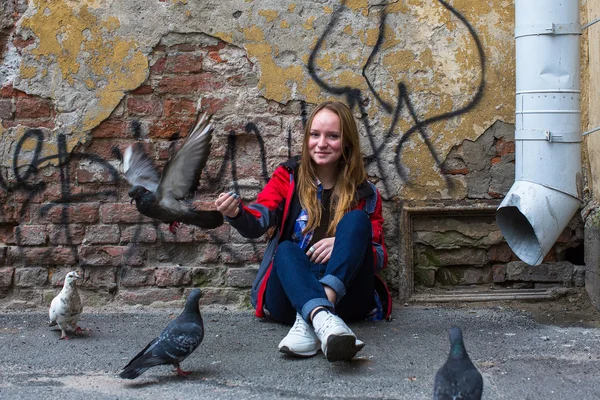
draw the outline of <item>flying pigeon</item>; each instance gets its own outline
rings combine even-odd
[[[480,400],[482,395],[483,387],[483,380],[481,375],[470,359],[465,348],[460,328],[454,326],[449,329],[450,342],[451,346],[447,361],[436,373],[434,385],[434,400]]]
[[[140,143],[128,147],[124,152],[123,161],[124,174],[131,187],[128,193],[131,198],[131,202],[135,201],[138,211],[144,215],[170,224],[169,229],[173,234],[180,223],[185,223],[208,229],[216,228],[223,224],[223,215],[217,211],[201,211],[190,207],[180,200],[197,189],[202,169],[206,164],[210,151],[210,145],[213,129],[210,120],[212,116],[205,113],[200,118],[192,132],[187,137],[182,146],[166,164],[160,176],[152,161],[143,149]]]
[[[75,281],[81,277],[75,271],[71,271],[66,275],[64,284],[60,293],[52,300],[49,311],[49,326],[53,326],[58,325],[61,330],[61,335],[60,339],[70,339],[66,334],[66,328],[69,327],[75,328],[76,335],[84,330],[77,326],[77,322],[81,314],[83,308],[80,297],[75,285]]]
[[[188,376],[191,372],[181,370],[180,363],[190,355],[200,344],[204,336],[204,327],[198,304],[202,294],[201,289],[195,288],[189,294],[183,311],[175,320],[171,321],[162,333],[152,341],[124,367],[118,376],[125,379],[134,379],[151,367],[168,364],[176,366],[177,375]]]

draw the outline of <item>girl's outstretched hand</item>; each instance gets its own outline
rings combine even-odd
[[[239,199],[239,194],[238,194],[231,191],[227,193],[221,193],[215,201],[216,208],[220,212],[225,216],[229,218],[235,218],[238,214],[240,210],[239,209],[240,200]]]

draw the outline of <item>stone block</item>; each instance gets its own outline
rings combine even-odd
[[[77,245],[82,243],[84,237],[85,231],[85,226],[81,224],[51,224],[53,225],[48,225],[49,241],[51,245]]]
[[[257,275],[258,267],[245,267],[243,268],[229,268],[227,271],[227,286],[232,287],[247,288],[251,287]]]
[[[111,290],[117,288],[116,279],[116,268],[112,267],[88,267],[84,269],[84,277],[82,286],[89,288],[95,289],[104,288]]]
[[[427,287],[431,287],[435,286],[435,277],[437,268],[418,267],[416,266],[414,272],[414,277],[415,285],[422,285]]]
[[[182,299],[182,292],[180,288],[142,288],[144,289],[132,290],[128,290],[120,289],[116,297],[116,301],[126,304],[135,305],[139,304],[144,305],[149,305],[155,302],[168,302]]]
[[[23,246],[37,246],[45,244],[47,239],[46,226],[44,225],[20,225],[14,227],[14,235],[17,241],[18,245]]]
[[[118,225],[91,225],[86,228],[85,232],[85,236],[83,242],[85,244],[115,244],[119,242],[120,236],[120,230]]]
[[[38,267],[27,267],[23,268],[17,268],[15,271],[15,286],[20,287],[35,287],[42,286],[46,284],[48,279],[48,271],[46,268]]]
[[[156,268],[142,268],[124,267],[121,271],[120,278],[120,282],[121,286],[128,287],[154,286],[156,282],[155,273]]]
[[[0,288],[7,288],[11,287],[13,282],[14,268],[10,267],[2,267],[4,268],[0,268]]]
[[[184,286],[191,284],[191,274],[192,272],[190,268],[181,267],[177,266],[171,267],[159,267],[156,271],[156,286],[161,287]]]
[[[120,239],[121,243],[125,244],[130,243],[152,243],[156,242],[157,238],[157,234],[156,229],[153,225],[149,224],[138,224],[121,228],[121,234]]]
[[[513,281],[536,282],[550,282],[571,283],[574,269],[572,263],[564,261],[561,262],[545,263],[535,266],[531,266],[521,261],[515,261],[507,264],[506,271],[506,281]]]

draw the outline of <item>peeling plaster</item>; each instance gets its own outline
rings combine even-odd
[[[311,50],[342,2],[316,3],[297,3],[200,0],[174,1],[162,3],[99,1],[31,0],[29,8],[19,23],[21,35],[35,37],[36,42],[23,50],[23,56],[15,82],[15,87],[28,93],[52,99],[55,103],[57,132],[68,134],[68,150],[88,140],[89,130],[96,126],[112,112],[126,93],[143,83],[148,73],[148,55],[167,33],[206,33],[245,50],[249,59],[255,63],[259,76],[257,87],[265,98],[283,103],[296,99],[316,103],[329,97],[308,75],[306,65]],[[398,82],[405,82],[417,113],[422,118],[458,109],[472,98],[480,79],[479,62],[476,47],[465,26],[436,0],[411,0],[387,4],[388,20],[379,54],[367,73],[380,96],[388,102],[396,102]],[[514,107],[498,107],[499,104],[512,104],[514,95],[514,47],[505,45],[512,42],[514,13],[511,2],[457,0],[451,3],[473,26],[482,41],[486,57],[486,90],[478,106],[457,118],[429,126],[426,130],[439,157],[443,160],[454,144],[464,139],[475,140],[497,119],[514,121]],[[348,0],[335,28],[335,41],[324,45],[317,57],[318,72],[328,84],[352,87],[369,93],[361,71],[378,37],[378,26],[382,7],[371,8],[368,0]],[[429,187],[424,182],[442,182],[422,139],[415,135],[406,144],[406,152],[414,153],[416,157],[403,157],[402,162],[416,184],[406,190],[408,196],[419,187]],[[372,126],[380,126],[377,135],[384,131],[391,118],[383,112],[376,101],[370,101],[367,110]],[[396,134],[406,131],[413,124],[406,112],[401,115]],[[13,68],[20,60],[12,52]]]

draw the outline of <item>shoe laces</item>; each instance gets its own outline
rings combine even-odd
[[[321,325],[318,330],[320,334],[321,333],[327,332],[329,329],[337,325],[338,325],[335,315],[330,313],[327,313],[327,315],[325,319]]]
[[[300,334],[304,336],[308,335],[310,333],[308,332],[309,326],[308,325],[299,314],[297,314],[296,319],[296,320],[290,331],[290,333],[295,333]]]

